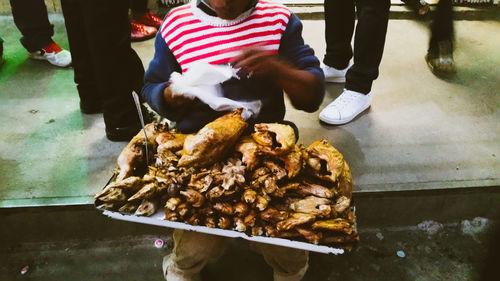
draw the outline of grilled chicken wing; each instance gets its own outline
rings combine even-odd
[[[240,140],[235,146],[235,150],[241,153],[242,155],[242,159],[243,163],[247,166],[247,169],[251,171],[258,165],[259,161],[257,156],[257,152],[259,148],[258,144],[256,143],[252,137],[248,136],[243,136]]]
[[[156,183],[153,182],[148,184],[143,187],[136,193],[131,197],[127,200],[130,202],[131,201],[142,199],[147,199],[153,197],[156,192],[158,187]]]
[[[312,195],[323,198],[327,198],[330,199],[334,197],[334,193],[329,189],[323,186],[305,181],[303,181],[298,187],[296,190],[299,194],[304,195]]]
[[[343,169],[337,184],[337,190],[338,194],[347,197],[349,200],[352,196],[353,180],[350,169],[347,163],[347,162],[344,161]]]
[[[145,152],[145,137],[142,129],[137,135],[133,137],[126,147],[121,152],[117,160],[117,164],[120,171],[117,177],[117,181],[120,181],[132,175],[135,169],[141,165],[145,165],[145,159],[146,161]],[[168,130],[168,125],[165,123],[158,123],[154,122],[146,125],[145,128],[151,148],[148,152],[153,152],[156,148],[156,138],[160,133]]]
[[[321,141],[316,141],[308,147],[305,151],[304,156],[306,164],[307,169],[311,175],[315,176],[319,179],[331,182],[336,182],[342,172],[344,165],[344,160],[343,155],[330,144],[325,140],[319,140]]]
[[[282,155],[291,150],[295,145],[296,139],[294,131],[291,126],[277,123],[261,123],[255,125],[255,133],[252,134],[253,139],[259,144],[263,146],[262,151],[263,152],[270,155]]]
[[[291,213],[288,219],[278,222],[276,225],[278,231],[287,231],[299,225],[300,225],[314,221],[315,217],[315,216],[311,214],[301,213]]]
[[[242,110],[240,109],[223,116],[204,126],[197,134],[188,136],[186,138],[184,144],[182,156],[178,163],[178,166],[194,166],[198,167],[207,166],[215,162],[224,157],[237,141],[248,125],[242,117],[241,114]]]
[[[346,234],[351,234],[353,230],[353,228],[350,223],[346,220],[341,218],[335,218],[337,219],[333,219],[321,221],[315,221],[312,225],[312,229],[316,230],[319,229],[337,231],[342,232]]]
[[[309,196],[304,199],[300,199],[290,204],[290,208],[296,212],[311,214],[315,216],[322,217],[329,217],[331,211],[330,200],[313,196]]]
[[[192,205],[194,207],[198,208],[202,206],[205,201],[205,197],[200,193],[197,191],[193,189],[188,189],[184,191],[180,191],[180,194],[186,197],[186,201]]]

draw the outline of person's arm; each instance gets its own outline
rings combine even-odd
[[[238,62],[236,67],[242,67],[249,73],[253,75],[261,75],[270,77],[279,86],[284,90],[289,97],[295,108],[309,112],[314,112],[319,108],[324,96],[324,75],[320,68],[318,59],[314,56],[314,52],[309,46],[305,45],[301,35],[302,29],[302,25],[299,19],[293,14],[292,14],[281,41],[279,52],[279,56],[261,50],[257,47],[245,49],[240,57],[236,59]]]
[[[162,37],[159,31],[155,40],[155,54],[153,59],[150,63],[145,75],[144,87],[141,92],[142,96],[151,107],[154,110],[162,116],[174,121],[178,120],[182,115],[182,113],[185,108],[184,106],[188,100],[178,96],[177,97],[173,97],[169,87],[170,76],[172,72],[181,72],[180,67],[168,46]]]

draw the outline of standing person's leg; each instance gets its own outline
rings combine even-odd
[[[23,36],[20,41],[27,50],[29,52],[33,52],[39,50],[48,45],[52,42],[53,30],[53,25],[51,25],[48,19],[47,9],[43,0],[10,0],[12,12],[15,24]]]
[[[455,72],[455,64],[453,59],[454,39],[453,16],[453,8],[451,0],[440,0],[433,14],[433,21],[431,27],[431,35],[428,52],[426,58],[428,65],[433,73],[437,75],[444,75]]]
[[[14,21],[23,36],[20,41],[29,53],[29,57],[33,59],[46,60],[53,65],[63,67],[68,67],[71,63],[71,54],[66,50],[64,50],[52,40],[53,28],[48,19],[47,9],[43,0],[10,0]]]
[[[217,258],[223,253],[227,238],[190,231],[176,229],[173,234],[174,242],[174,248],[172,254],[165,256],[163,263],[163,270],[164,276],[167,281],[188,281],[199,280],[199,274],[209,260],[213,258]]]
[[[356,0],[358,20],[356,28],[354,42],[354,65],[347,71],[345,89],[355,91],[364,94],[368,94],[371,90],[372,82],[378,77],[379,71],[379,67],[383,53],[388,23],[389,10],[391,5],[390,0]]]
[[[143,85],[144,69],[140,59],[131,46],[130,35],[130,24],[128,16],[129,2],[121,0],[109,0],[105,1],[91,0],[81,0],[80,2],[84,13],[86,34],[95,76],[102,98],[103,113],[107,138],[113,141],[129,141],[141,128],[137,112],[131,93],[135,90],[138,94]],[[106,25],[102,24],[102,18],[108,19]]]
[[[257,243],[251,243],[251,247],[263,255],[265,261],[274,269],[274,281],[300,281],[304,276],[308,268],[309,252],[302,250],[261,243]]]
[[[354,30],[355,18],[355,5],[353,0],[324,0],[325,18],[325,31],[326,51],[322,66],[325,76],[325,80],[328,82],[332,82],[341,83],[345,82],[345,73],[349,65],[349,62],[353,55],[351,44],[351,42]]]
[[[390,4],[390,0],[357,0],[356,5],[358,20],[355,31],[354,46],[354,64],[346,71],[345,78],[346,82],[344,92],[324,109],[320,112],[319,119],[326,123],[337,125],[345,124],[351,121],[362,112],[371,106],[371,97],[370,93],[373,81],[378,77],[378,71],[384,48],[387,29]]]
[[[74,74],[74,80],[77,85],[80,101],[80,106],[82,113],[89,114],[102,112],[102,104],[101,97],[94,74],[94,67],[89,49],[89,40],[86,33],[85,24],[85,19],[82,8],[80,4],[81,0],[61,0],[61,2],[70,48],[72,55]]]
[[[355,6],[353,0],[324,0],[325,18],[325,30],[326,52],[323,62],[327,65],[339,69],[343,69],[347,67],[349,62],[353,55],[351,44],[351,42],[354,30],[355,18]]]

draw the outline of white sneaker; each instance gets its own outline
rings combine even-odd
[[[39,50],[34,52],[30,52],[29,54],[30,58],[40,60],[46,60],[53,65],[61,67],[68,67],[72,62],[71,53],[68,51],[63,49],[59,52],[46,52],[43,50]]]
[[[321,111],[319,118],[322,121],[329,124],[336,125],[346,124],[352,120],[359,114],[368,108],[371,104],[371,93],[367,94],[366,95],[358,92],[348,90],[344,90],[342,94]]]
[[[350,67],[352,65],[347,65],[349,66],[344,69],[340,70],[337,69],[324,64],[325,63],[321,62],[319,67],[323,70],[325,77],[325,81],[327,82],[340,83],[345,83],[346,80],[345,77],[347,71]]]

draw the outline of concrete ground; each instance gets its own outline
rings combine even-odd
[[[345,126],[329,126],[318,121],[318,112],[307,114],[288,107],[287,118],[297,124],[301,134],[299,142],[306,144],[325,137],[343,153],[351,167],[355,182],[354,196],[362,242],[351,254],[334,257],[313,254],[307,280],[490,280],[480,277],[488,257],[499,253],[491,249],[490,237],[499,237],[494,228],[500,218],[498,204],[500,197],[500,118],[500,36],[500,16],[493,20],[455,21],[457,46],[455,55],[458,71],[455,77],[443,81],[431,74],[424,61],[429,34],[426,22],[405,19],[391,20],[379,77],[373,85],[373,103],[370,110]],[[152,246],[153,240],[160,237],[171,247],[169,230],[113,221],[102,217],[92,206],[92,195],[105,185],[112,173],[117,156],[126,143],[112,143],[105,138],[102,116],[80,114],[72,69],[57,69],[44,62],[30,60],[18,40],[20,36],[10,16],[0,16],[0,34],[4,39],[6,62],[0,70],[0,205],[0,280],[161,280],[160,259],[171,248],[157,249]],[[229,246],[226,255],[217,263],[208,266],[209,280],[270,280],[271,271],[259,256],[249,250],[244,243],[233,242]],[[313,47],[320,58],[324,55],[323,22],[319,20],[305,20],[303,34],[306,42]],[[152,40],[133,44],[146,68],[154,53]],[[57,14],[50,17],[56,32],[54,39],[67,49],[63,18]],[[343,84],[329,84],[321,109],[341,93]],[[443,224],[420,224],[429,219]],[[26,264],[30,267],[25,275],[19,273]],[[398,250],[405,253],[404,259],[397,256]]]

